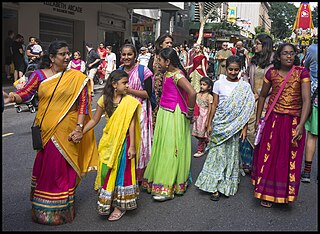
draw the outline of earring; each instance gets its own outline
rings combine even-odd
[[[170,67],[168,66],[170,65],[166,65],[166,68]]]

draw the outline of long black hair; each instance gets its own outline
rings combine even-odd
[[[172,48],[164,48],[160,50],[159,55],[162,58],[166,60],[170,59],[171,64],[175,67],[178,68],[183,71],[183,72],[187,79],[187,75],[188,75],[186,71],[182,65],[180,61],[176,51]]]
[[[58,52],[58,50],[64,47],[68,47],[68,46],[67,42],[63,41],[59,41],[58,40],[51,42],[48,49],[48,52],[44,54],[41,58],[39,65],[39,69],[48,69],[50,68],[52,63],[50,59],[50,55],[56,56]]]
[[[114,90],[113,84],[117,82],[123,78],[126,77],[128,78],[129,76],[125,71],[121,70],[115,70],[111,72],[107,80],[103,90],[104,100],[104,109],[110,118],[113,113],[115,109],[113,104],[114,92],[115,88]]]
[[[273,51],[273,41],[271,37],[267,34],[261,33],[263,34],[259,34],[255,39],[260,41],[262,45],[262,50],[259,54],[255,52],[253,57],[251,59],[251,63],[257,65],[263,69],[270,65],[271,63]]]
[[[296,66],[300,65],[300,60],[297,54],[297,50],[295,46],[293,44],[289,43],[282,43],[284,44],[280,44],[275,54],[274,59],[272,62],[274,66],[274,68],[279,69],[281,68],[281,61],[280,59],[281,53],[285,46],[291,46],[295,54],[294,56],[294,60],[293,64]]]

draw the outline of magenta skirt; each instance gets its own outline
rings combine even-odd
[[[254,197],[259,199],[277,203],[286,203],[295,201],[298,195],[300,180],[301,167],[303,156],[306,135],[305,130],[300,141],[292,141],[295,130],[300,121],[300,117],[298,117],[282,114],[272,112],[265,124],[261,140],[258,146],[255,147],[253,160],[251,177],[254,188]]]
[[[75,216],[74,207],[74,197],[77,175],[75,171],[66,160],[50,139],[44,149],[38,152],[35,159],[32,175],[31,193],[30,197],[32,204],[32,220],[37,223],[52,225],[57,225],[72,222]]]

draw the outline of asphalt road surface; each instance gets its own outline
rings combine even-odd
[[[95,210],[97,196],[93,190],[93,186],[96,173],[89,173],[84,179],[76,191],[76,199],[75,203],[76,215],[75,220],[71,223],[58,226],[51,226],[36,224],[31,221],[31,205],[29,198],[31,176],[35,153],[32,148],[30,127],[36,114],[25,111],[18,114],[14,108],[6,108],[2,115],[2,231],[137,231],[318,231],[318,182],[317,178],[318,172],[318,150],[312,166],[311,184],[301,183],[298,200],[290,204],[276,204],[271,208],[264,208],[259,205],[259,200],[253,197],[253,187],[248,176],[242,177],[237,194],[228,198],[223,197],[217,202],[211,201],[208,193],[200,191],[194,184],[205,160],[205,156],[192,160],[192,175],[193,181],[184,196],[177,196],[172,200],[164,202],[156,202],[145,191],[141,191],[136,210],[128,211],[123,218],[115,222],[110,222],[103,216],[99,216]],[[94,128],[98,141],[102,134],[102,130],[105,125],[105,121],[103,117],[99,124]],[[192,153],[196,151],[197,140],[192,137]],[[93,109],[99,96],[98,92],[93,101]]]

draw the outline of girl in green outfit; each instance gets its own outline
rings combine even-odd
[[[158,63],[165,72],[163,80],[162,95],[160,100],[152,147],[150,160],[145,171],[142,183],[142,188],[146,189],[148,193],[152,194],[154,200],[161,201],[169,200],[174,198],[174,194],[184,194],[190,181],[191,147],[190,121],[193,115],[194,106],[196,101],[196,92],[186,77],[186,72],[180,63],[179,58],[175,50],[171,48],[165,48],[160,51]]]

